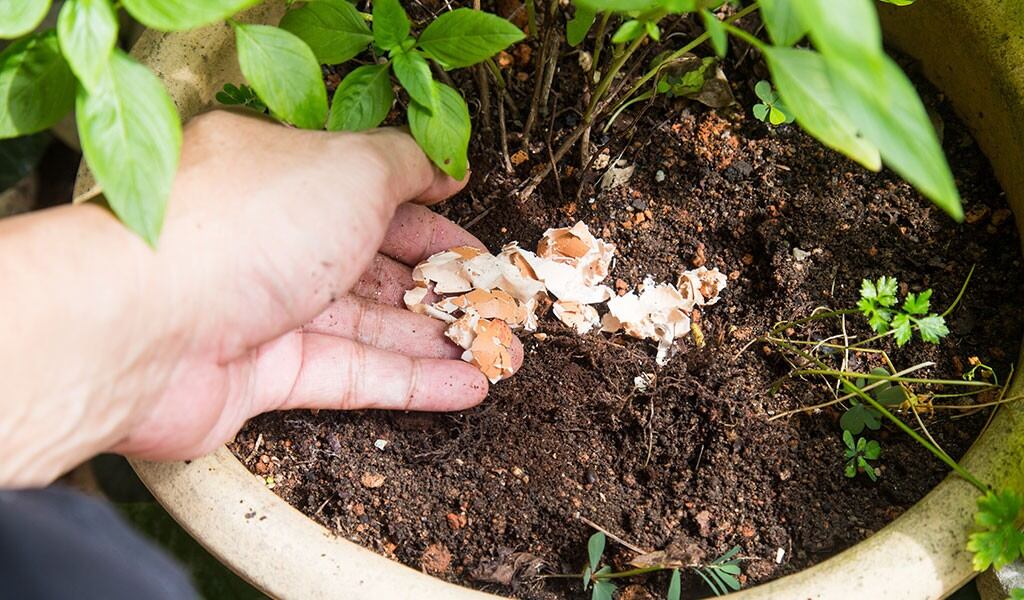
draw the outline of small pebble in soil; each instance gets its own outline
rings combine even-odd
[[[366,472],[361,477],[360,481],[363,486],[370,489],[380,488],[385,483],[386,477],[383,475],[376,473]]]
[[[387,440],[381,439],[377,439],[374,443],[374,445],[377,449],[382,451],[385,450],[389,443]]]
[[[666,179],[666,175],[664,171],[660,169],[656,171],[655,176],[654,178],[657,183],[661,183],[662,182]]]

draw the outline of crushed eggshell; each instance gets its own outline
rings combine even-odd
[[[545,230],[535,253],[520,247],[516,241],[506,245],[497,256],[476,248],[463,246],[437,253],[415,267],[412,276],[417,286],[405,292],[404,301],[408,309],[448,322],[446,336],[465,350],[463,359],[477,366],[493,383],[512,375],[513,329],[537,330],[538,316],[550,306],[555,317],[582,336],[597,328],[610,333],[622,331],[634,337],[658,342],[657,363],[664,365],[675,350],[675,341],[691,332],[691,315],[696,307],[714,304],[729,280],[720,271],[703,267],[681,273],[676,284],[654,282],[649,276],[636,292],[620,289],[618,294],[602,282],[608,277],[616,246],[594,236],[584,222],[572,226]],[[608,311],[602,318],[595,305],[607,303]],[[441,298],[431,302],[432,294]]]

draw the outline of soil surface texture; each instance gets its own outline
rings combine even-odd
[[[633,286],[648,276],[671,282],[684,267],[717,267],[730,277],[721,301],[699,315],[705,346],[685,338],[679,353],[663,368],[655,364],[653,343],[599,333],[577,336],[548,315],[541,319],[545,339],[522,335],[527,357],[519,374],[494,386],[487,400],[476,409],[454,414],[297,412],[266,415],[252,420],[231,445],[232,450],[281,497],[334,532],[389,557],[452,582],[527,599],[584,598],[578,580],[536,579],[529,573],[578,573],[586,560],[587,519],[644,550],[664,550],[686,562],[709,561],[739,544],[745,587],[800,570],[851,546],[890,522],[938,483],[949,470],[909,438],[890,426],[864,436],[882,442],[878,481],[845,477],[839,406],[771,421],[770,415],[833,398],[823,380],[790,381],[774,396],[767,389],[791,368],[776,351],[755,340],[779,321],[805,317],[818,307],[853,308],[863,277],[895,276],[905,292],[933,288],[932,306],[941,311],[953,301],[972,265],[977,267],[961,304],[947,318],[951,334],[939,344],[884,345],[898,369],[933,360],[919,375],[958,379],[975,355],[1005,377],[1021,340],[1021,255],[1015,224],[986,160],[942,96],[922,83],[922,94],[939,130],[969,217],[958,226],[887,169],[873,174],[824,147],[792,124],[773,128],[752,118],[753,85],[766,74],[758,56],[737,42],[722,66],[738,105],[714,111],[695,102],[659,99],[622,114],[610,131],[593,133],[598,159],[581,175],[578,152],[569,153],[535,193],[522,200],[515,191],[549,159],[548,143],[557,145],[579,123],[580,68],[577,54],[564,46],[548,114],[542,117],[522,155],[522,125],[533,88],[537,42],[510,49],[504,68],[520,115],[506,115],[513,172],[504,169],[493,88],[490,131],[482,130],[477,80],[472,69],[451,74],[467,96],[478,129],[469,153],[474,175],[468,189],[439,210],[474,233],[494,252],[512,240],[532,249],[545,228],[582,222],[619,248],[608,284]],[[965,452],[990,414],[938,411],[922,417],[933,438],[955,457]],[[667,575],[628,580],[624,598],[664,597]],[[616,161],[635,170],[622,186],[602,189],[597,180]],[[794,338],[812,340],[843,333],[840,320],[793,331]],[[634,552],[610,540],[606,556],[617,569],[626,568]],[[872,334],[861,316],[846,318],[846,334],[862,340]],[[684,574],[684,598],[710,594],[699,577]],[[853,355],[850,366],[864,371],[879,365],[873,356]],[[334,85],[348,68],[325,72]],[[645,390],[636,387],[637,376],[652,378]]]

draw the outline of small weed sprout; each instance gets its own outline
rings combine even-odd
[[[845,452],[846,463],[844,469],[844,473],[847,478],[854,478],[860,472],[864,472],[873,482],[877,480],[877,474],[875,468],[868,462],[880,458],[881,450],[880,444],[876,441],[869,441],[862,437],[858,438],[855,443],[853,436],[849,430],[843,430],[843,441],[846,447]]]
[[[584,591],[591,590],[591,600],[612,600],[617,588],[613,580],[666,571],[671,572],[668,588],[666,594],[667,600],[680,600],[681,590],[681,576],[680,569],[689,568],[703,579],[717,597],[742,588],[738,577],[741,572],[740,563],[743,559],[738,557],[740,546],[734,546],[721,556],[706,564],[687,565],[668,556],[663,551],[644,554],[633,560],[634,569],[615,572],[609,565],[601,566],[607,540],[607,536],[602,530],[589,537],[587,548],[587,561],[581,574],[553,574],[541,576],[547,578],[563,578],[582,579],[582,587]],[[632,546],[628,547],[636,552],[642,551]],[[614,538],[621,543],[626,543],[621,540]]]
[[[954,301],[941,315],[930,311],[931,288],[919,293],[908,293],[901,304],[898,297],[898,280],[887,276],[862,282],[857,308],[815,311],[810,316],[777,324],[767,334],[750,343],[763,342],[778,350],[793,368],[770,387],[773,394],[785,383],[796,379],[821,378],[834,397],[826,402],[770,416],[769,421],[846,402],[848,406],[840,420],[845,454],[844,475],[853,479],[861,470],[873,481],[877,479],[876,467],[870,462],[881,457],[880,444],[857,435],[866,429],[878,430],[885,420],[917,442],[980,492],[975,519],[978,529],[969,538],[967,548],[973,555],[973,567],[979,571],[1000,567],[1024,556],[1024,500],[1012,489],[994,489],[958,463],[934,441],[920,415],[920,411],[946,410],[969,414],[1019,400],[1024,396],[1006,397],[1010,376],[1001,386],[996,371],[976,357],[970,357],[971,368],[956,379],[923,378],[912,375],[917,371],[936,365],[928,361],[900,370],[895,367],[885,349],[876,346],[892,336],[899,348],[910,342],[916,329],[922,342],[939,343],[949,332],[945,320],[962,299],[973,274],[972,268]],[[844,331],[826,338],[808,335],[806,340],[797,336],[797,329],[857,314],[863,315],[877,335],[856,342]],[[879,359],[885,364],[866,373],[848,370],[850,354]],[[894,414],[904,413],[916,420],[916,430]],[[968,402],[952,403],[957,397]],[[833,362],[842,357],[839,367]]]
[[[755,86],[755,93],[761,101],[753,106],[752,110],[754,117],[763,122],[776,126],[793,122],[794,117],[790,111],[785,107],[776,91],[772,88],[771,83],[765,80],[760,80]]]
[[[261,100],[252,87],[245,84],[236,85],[229,83],[224,85],[222,90],[215,95],[215,99],[220,103],[226,106],[239,106],[250,109],[258,113],[266,113],[267,107],[265,103]]]

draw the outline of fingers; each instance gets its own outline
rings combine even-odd
[[[350,291],[355,295],[380,304],[404,308],[404,292],[414,286],[411,274],[412,268],[382,254],[376,254],[370,265]]]
[[[486,250],[485,246],[476,237],[449,220],[425,207],[412,204],[405,204],[398,207],[385,235],[380,252],[410,266],[414,266],[431,255],[458,246],[470,246]]]
[[[469,174],[461,181],[457,181],[438,170],[420,148],[408,132],[394,128],[383,128],[368,131],[361,134],[385,166],[388,173],[388,182],[399,203],[413,201],[423,204],[434,204],[450,197],[460,191],[468,181]]]
[[[447,323],[403,309],[375,303],[348,296],[335,302],[303,328],[304,332],[330,335],[343,337],[384,350],[412,356],[448,359],[458,359],[463,351],[443,334]]]
[[[302,362],[291,391],[279,407],[283,409],[381,409],[423,411],[450,411],[467,409],[480,403],[488,392],[488,381],[476,368],[460,361],[412,357],[371,347],[349,339],[314,333],[304,333],[302,337]]]
[[[447,324],[441,321],[400,308],[391,307],[349,296],[337,301],[303,328],[303,332],[325,334],[343,337],[385,350],[416,357],[451,359],[459,358],[463,351],[443,334]],[[521,367],[524,355],[524,350],[518,338],[513,338],[511,352],[514,372]]]

